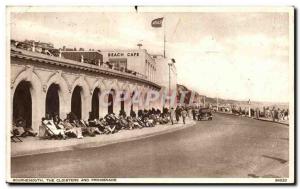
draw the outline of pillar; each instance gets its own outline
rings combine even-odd
[[[85,95],[82,91],[83,95],[82,93],[82,118],[84,120],[88,120],[89,116],[89,112],[90,112],[92,108],[91,109],[91,104],[92,96],[90,92],[89,92],[86,94]]]
[[[32,129],[37,132],[39,131],[39,125],[40,127],[42,117],[45,117],[45,108],[46,96],[46,92],[42,89],[38,87],[33,83],[32,84],[32,88],[30,89],[32,101]]]
[[[105,105],[103,101],[102,102],[101,104],[101,99],[100,97],[99,104],[100,102],[99,106],[100,110],[99,108],[99,116],[100,118],[104,118],[105,116],[108,112],[108,107]]]
[[[117,99],[115,95],[114,99],[113,110],[114,114],[118,116],[120,112],[121,108],[121,102],[119,100],[115,100]],[[116,94],[118,94],[117,92]]]
[[[71,101],[72,93],[67,90],[64,91],[60,89],[59,92],[59,96],[60,100],[59,98],[60,106],[60,117],[61,119],[65,119],[67,115],[67,114],[71,112]]]

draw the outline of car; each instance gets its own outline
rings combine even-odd
[[[211,109],[207,108],[201,108],[200,110],[199,108],[198,116],[198,120],[212,120],[212,116],[213,118],[212,114]]]

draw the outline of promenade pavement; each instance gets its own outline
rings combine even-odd
[[[234,114],[230,112],[224,112],[218,111],[220,112],[216,112],[218,113],[231,115],[238,116],[246,117],[259,120],[264,121],[272,122],[277,123],[283,124],[288,126],[289,124],[289,120],[279,120],[273,121],[272,119],[261,117],[257,118],[253,117],[249,117],[244,115],[240,115]]]
[[[122,130],[117,133],[113,134],[107,134],[97,135],[94,137],[85,137],[81,139],[74,138],[70,138],[65,140],[46,139],[42,139],[38,137],[31,137],[21,138],[22,142],[10,142],[11,146],[11,157],[17,157],[21,156],[41,154],[55,152],[72,150],[79,149],[98,147],[110,144],[128,141],[139,139],[161,134],[170,132],[182,129],[189,127],[196,123],[192,120],[187,120],[187,124],[183,124],[182,121],[174,125],[168,124],[161,125],[159,124],[154,127],[145,128],[132,130]]]

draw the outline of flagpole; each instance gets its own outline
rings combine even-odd
[[[166,58],[165,50],[166,44],[166,19],[164,16],[165,21],[164,19],[164,58]]]

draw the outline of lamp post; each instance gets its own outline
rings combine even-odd
[[[217,113],[219,109],[218,95],[217,98]]]
[[[248,103],[249,107],[248,110],[249,112],[248,111],[248,116],[251,117],[251,102],[249,98]]]
[[[176,62],[175,59],[172,58],[171,61],[173,61],[168,63],[169,69],[169,87],[168,92],[170,95],[171,91],[171,65],[172,67],[175,63]],[[171,100],[169,103],[169,109],[171,109]]]

